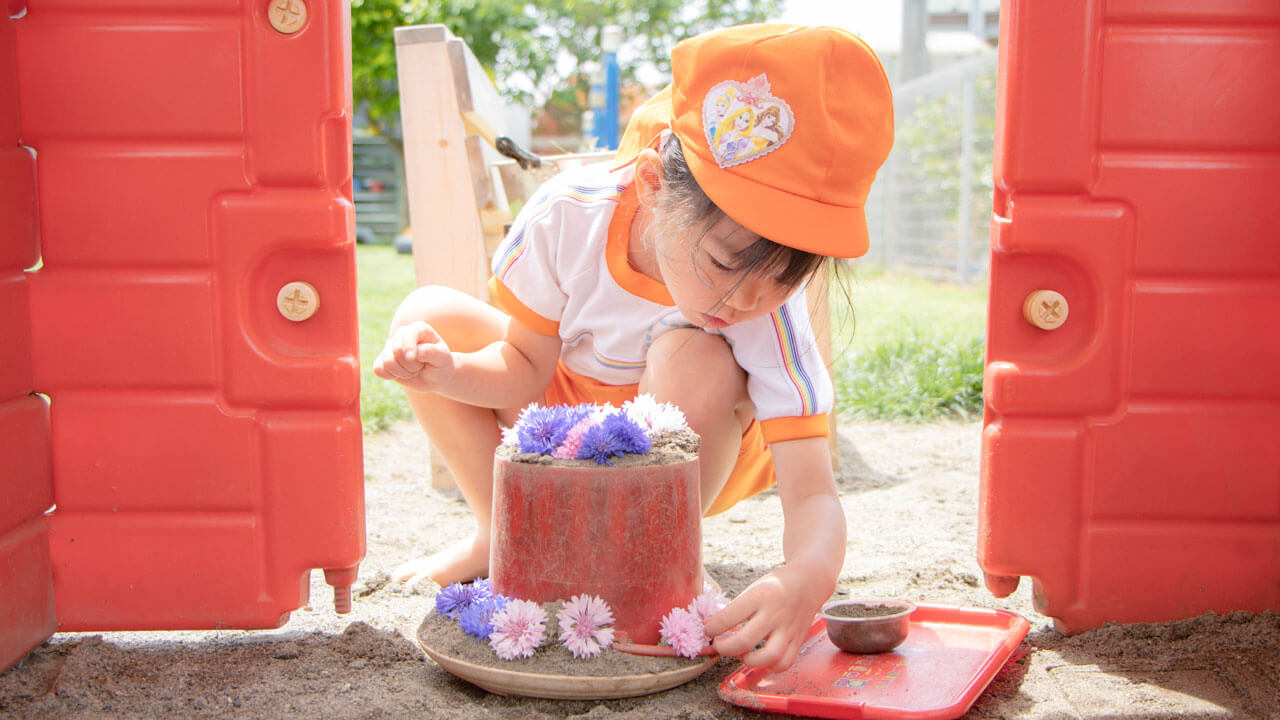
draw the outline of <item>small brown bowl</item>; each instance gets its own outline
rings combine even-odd
[[[909,617],[916,607],[914,603],[904,600],[851,599],[832,602],[823,607],[820,614],[824,620],[829,638],[839,649],[856,654],[867,654],[887,652],[901,644],[907,636],[909,629]]]

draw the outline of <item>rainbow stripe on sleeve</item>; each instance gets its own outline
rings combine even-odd
[[[568,185],[554,192],[548,192],[541,197],[534,206],[521,214],[525,219],[513,228],[513,234],[494,263],[494,274],[505,281],[508,272],[524,253],[527,246],[525,230],[532,223],[547,213],[557,201],[564,200],[584,206],[589,206],[604,202],[617,203],[627,185],[610,184],[602,186]]]
[[[798,393],[801,403],[800,416],[814,415],[817,411],[817,393],[811,380],[800,361],[800,354],[793,322],[787,306],[783,305],[770,314],[773,327],[783,359],[786,374]]]
[[[593,348],[592,352],[597,362],[606,367],[621,370],[642,370],[647,366],[647,361],[643,359],[636,361],[618,360],[610,358],[600,353],[598,349]],[[569,338],[561,338],[566,345],[573,345],[584,337],[589,336],[594,337],[594,333],[589,330],[583,330]]]

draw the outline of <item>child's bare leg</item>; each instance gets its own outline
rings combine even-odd
[[[668,332],[655,339],[648,352],[646,369],[640,384],[639,392],[652,394],[658,402],[672,402],[683,411],[691,428],[701,436],[699,459],[701,479],[701,505],[703,513],[708,510],[727,481],[738,457],[743,432],[755,414],[747,393],[745,373],[737,364],[727,343],[721,338],[696,329],[682,329]]]
[[[493,453],[500,440],[499,411],[469,405],[436,395],[406,388],[406,394],[415,417],[452,475],[475,518],[476,527],[472,536],[429,556],[418,558],[402,564],[393,573],[392,580],[412,584],[428,578],[442,585],[457,581],[465,581],[487,575],[491,520]],[[454,352],[471,352],[501,338],[506,332],[507,316],[467,294],[443,288],[428,287],[417,290],[401,306],[393,320],[393,327],[425,319]]]

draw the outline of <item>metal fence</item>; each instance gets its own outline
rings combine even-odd
[[[988,244],[992,204],[992,154],[994,129],[997,52],[993,50],[950,65],[894,88],[895,122],[895,145],[868,199],[868,220],[871,236],[871,248],[863,263],[938,279],[967,283],[984,281],[988,265]]]

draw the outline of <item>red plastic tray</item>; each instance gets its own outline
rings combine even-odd
[[[948,719],[963,716],[1029,631],[1028,620],[1007,611],[942,605],[920,604],[911,616],[908,638],[892,652],[874,655],[855,655],[838,650],[828,639],[822,617],[817,617],[794,665],[786,671],[774,674],[743,666],[727,677],[719,687],[719,696],[728,702],[757,710],[829,718],[902,719]]]

